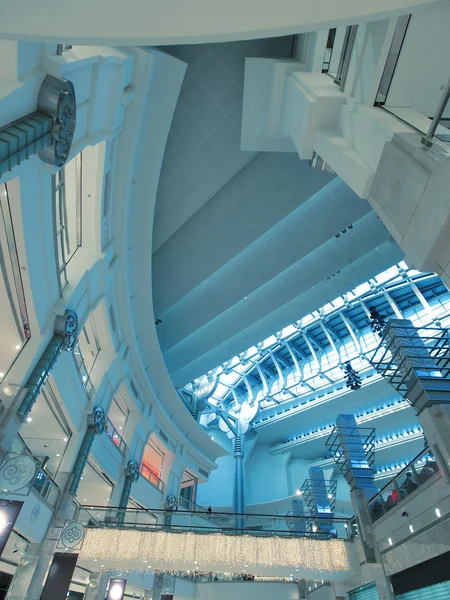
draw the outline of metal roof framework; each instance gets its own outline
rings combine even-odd
[[[260,411],[344,381],[344,363],[350,360],[353,368],[364,378],[373,376],[375,372],[368,359],[380,342],[379,335],[372,333],[369,308],[374,307],[387,318],[410,318],[416,325],[433,324],[441,326],[444,320],[450,322],[450,293],[438,276],[409,269],[406,263],[402,262],[285,328],[215,369],[211,373],[217,374],[219,382],[209,402],[226,411],[238,410],[241,404],[246,401],[251,405],[256,401]],[[202,416],[203,425],[213,424],[214,414]]]

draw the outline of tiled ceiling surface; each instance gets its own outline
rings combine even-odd
[[[164,50],[188,64],[178,104],[174,116],[163,163],[156,206],[153,242],[155,251],[163,244],[203,205],[253,157],[254,153],[240,151],[240,137],[245,57],[285,58],[291,56],[293,37],[288,37],[227,43],[165,47]]]

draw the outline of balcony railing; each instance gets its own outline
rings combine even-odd
[[[59,170],[57,174],[53,176],[54,231],[55,247],[59,276],[60,296],[68,283],[67,266],[82,242],[82,197],[81,176],[82,170],[81,153]]]
[[[191,500],[190,500],[186,498],[180,494],[178,504],[181,509],[189,511],[193,511],[209,515],[209,512],[207,508],[197,504]]]
[[[77,344],[72,354],[81,382],[85,390],[89,399],[93,394],[94,388],[87,369],[79,344]]]
[[[130,508],[122,509],[115,507],[93,506],[80,506],[79,510],[78,519],[89,527],[154,530],[161,530],[180,533],[190,531],[200,533],[220,533],[230,535],[247,535],[267,537],[273,536],[284,537],[302,537],[314,539],[351,539],[352,535],[350,519],[345,518],[309,517],[290,517],[303,522],[303,527],[297,527],[295,534],[287,527],[285,515],[255,514],[244,514],[217,512],[207,513],[206,520],[204,512],[178,510],[174,511],[157,509],[140,509]]]
[[[122,455],[125,455],[126,445],[123,439],[109,418],[106,419],[105,432],[106,434],[112,442],[115,445]]]
[[[164,482],[157,476],[147,464],[144,460],[141,464],[141,476],[160,491],[164,493],[165,486]]]
[[[369,501],[369,511],[373,521],[375,521],[384,515],[397,505],[440,471],[433,455],[427,447],[418,455]]]

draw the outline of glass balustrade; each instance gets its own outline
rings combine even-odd
[[[106,418],[105,432],[108,437],[121,453],[123,455],[125,454],[126,446],[124,441],[119,433],[109,418]]]
[[[402,501],[435,475],[439,470],[438,466],[433,455],[428,448],[423,451],[401,471],[383,488],[369,502],[369,510],[372,520],[375,521],[387,513]]]
[[[18,436],[14,441],[12,445],[11,452],[15,454],[30,456],[36,464],[36,473],[31,483],[31,487],[36,493],[53,506],[56,504],[60,494],[60,490],[58,486],[54,481],[51,476],[42,465],[42,464],[38,457],[34,456],[20,436]]]
[[[145,479],[155,487],[163,493],[165,486],[163,481],[156,475],[153,468],[149,464],[142,460],[141,467],[141,476]]]
[[[287,537],[306,537],[314,539],[349,539],[353,537],[350,520],[346,518],[300,517],[290,517],[302,522],[294,531],[289,528],[286,515],[251,514],[240,515],[232,513],[201,511],[146,509],[80,506],[77,518],[89,527],[118,527],[126,529],[135,528],[140,529],[163,530],[173,532],[221,533],[231,535],[274,536]]]
[[[77,344],[72,354],[81,382],[89,398],[93,395],[94,389],[92,382],[89,375],[83,355],[80,348],[79,344]]]

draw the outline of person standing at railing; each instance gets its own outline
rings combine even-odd
[[[212,508],[210,505],[207,510],[208,518],[211,516],[212,512]]]

